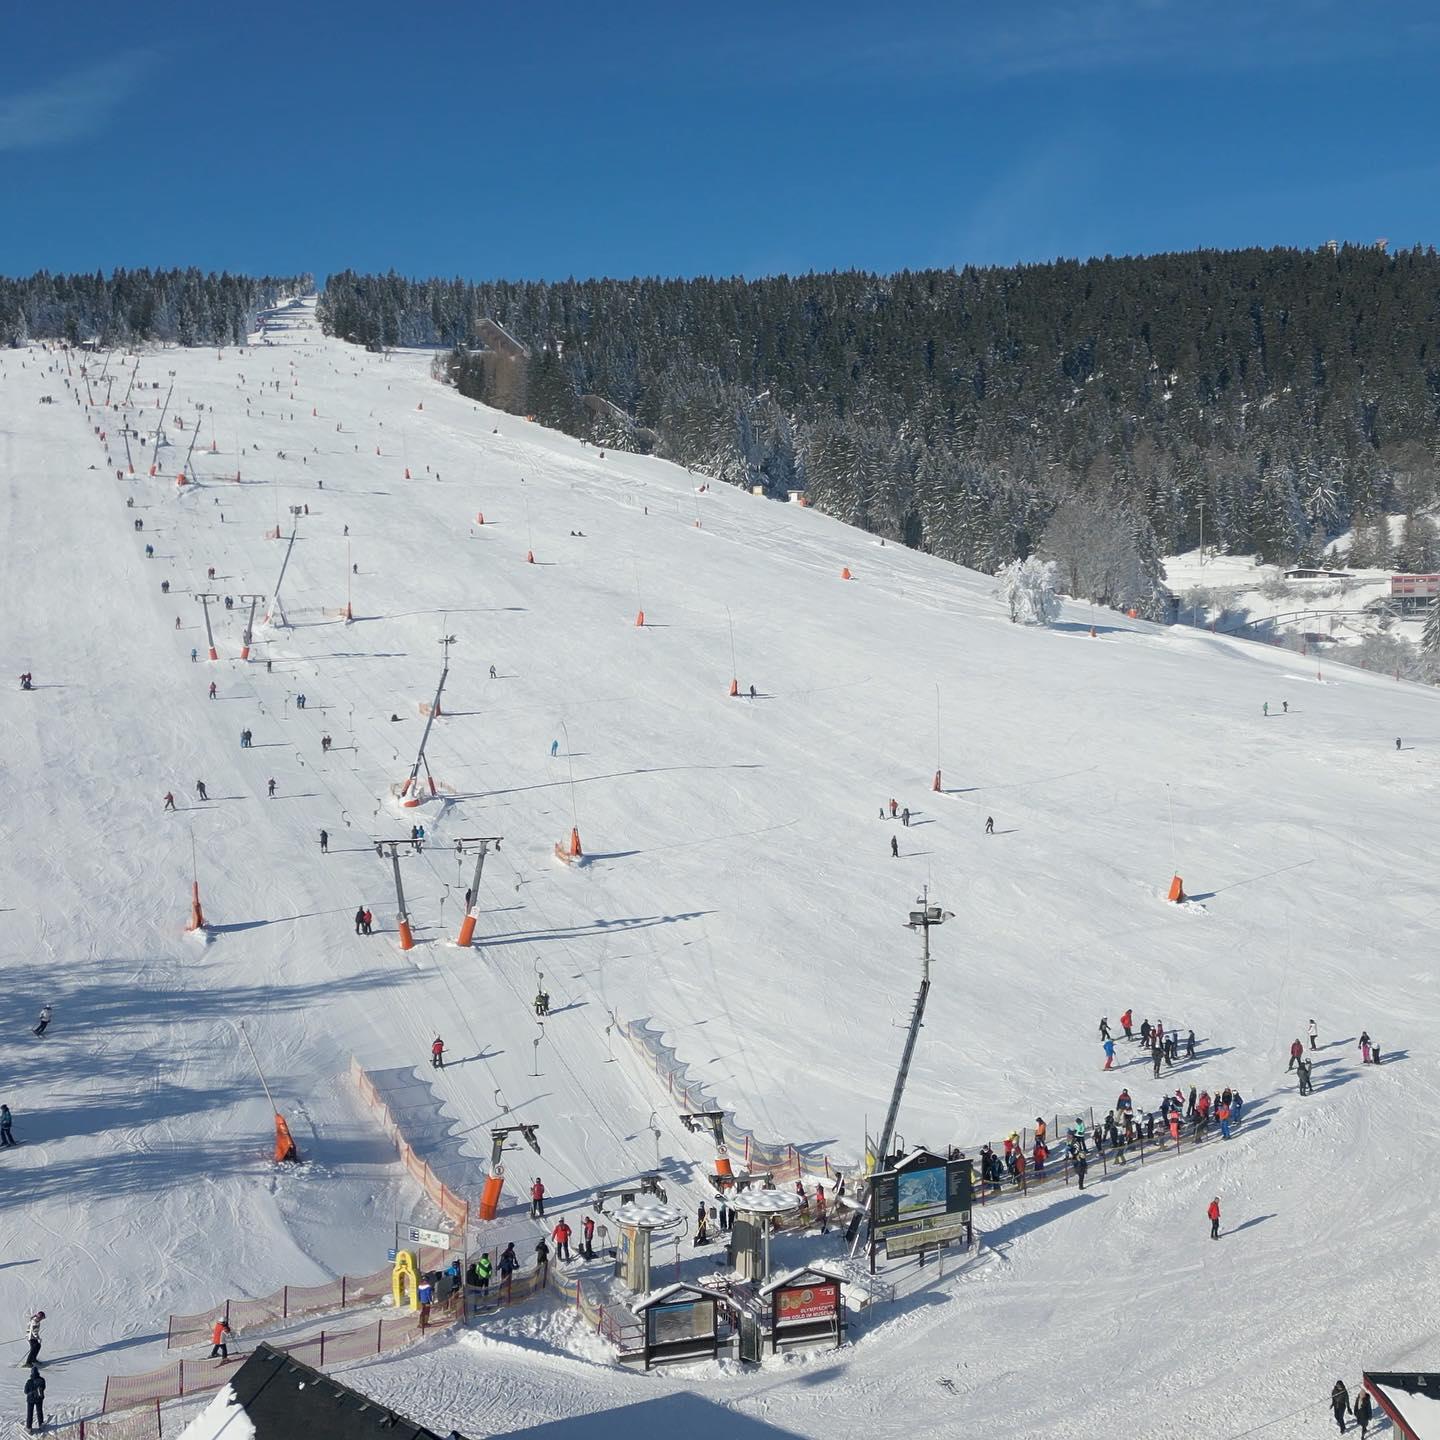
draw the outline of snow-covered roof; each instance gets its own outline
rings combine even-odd
[[[1410,1430],[1417,1440],[1440,1440],[1440,1377],[1416,1375],[1416,1381],[1430,1381],[1429,1385],[1402,1385],[1389,1376],[1384,1383],[1372,1377],[1367,1377],[1376,1390]]]
[[[755,1214],[787,1214],[799,1209],[801,1202],[799,1196],[789,1191],[751,1188],[739,1193],[714,1196],[717,1202],[723,1201],[733,1210]]]
[[[253,1440],[257,1432],[230,1386],[226,1385],[214,1395],[211,1401],[181,1433],[180,1440]]]
[[[790,1285],[801,1277],[817,1276],[843,1284],[848,1277],[844,1274],[831,1269],[821,1264],[802,1266],[770,1277],[759,1289],[760,1295],[766,1295],[777,1289]]]
[[[621,1226],[636,1226],[644,1228],[667,1228],[679,1223],[683,1217],[678,1209],[648,1195],[640,1195],[618,1207],[613,1213],[613,1220]]]

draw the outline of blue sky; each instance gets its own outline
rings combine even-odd
[[[886,270],[1215,246],[1318,244],[1331,237],[1405,245],[1440,241],[1440,11],[1359,0],[1003,0],[867,4],[798,0],[592,4],[463,0],[411,4],[73,0],[65,4],[8,6],[0,25],[0,273],[180,264],[271,273],[345,268],[482,277],[790,272],[855,267]]]

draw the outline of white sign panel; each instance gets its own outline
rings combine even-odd
[[[435,1231],[418,1227],[408,1227],[403,1230],[404,1237],[409,1243],[447,1250],[452,1248],[450,1235],[444,1232]]]

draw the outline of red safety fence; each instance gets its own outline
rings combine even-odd
[[[412,1343],[430,1331],[447,1327],[460,1318],[461,1309],[456,1296],[431,1307],[427,1320],[414,1311],[386,1315],[349,1330],[326,1329],[313,1336],[279,1342],[277,1347],[317,1368],[376,1356]],[[152,1371],[134,1375],[108,1377],[101,1408],[107,1413],[213,1391],[226,1383],[246,1356],[237,1353],[228,1359],[178,1359]]]
[[[377,1113],[386,1132],[393,1142],[406,1169],[420,1184],[448,1222],[463,1235],[469,1219],[469,1204],[464,1198],[449,1188],[434,1174],[429,1165],[414,1152],[377,1089],[357,1060],[352,1057],[350,1067],[351,1077],[369,1106]]]
[[[302,1286],[284,1286],[267,1296],[228,1298],[206,1311],[191,1315],[173,1315],[169,1316],[167,1348],[210,1342],[214,1323],[223,1317],[237,1333],[275,1322],[375,1303],[390,1291],[392,1271],[388,1266],[365,1276],[343,1276],[316,1285]]]

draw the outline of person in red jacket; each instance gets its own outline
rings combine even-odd
[[[569,1242],[572,1231],[566,1220],[562,1217],[552,1233],[552,1237],[555,1243],[557,1261],[570,1262]]]
[[[1298,1036],[1292,1043],[1290,1050],[1290,1059],[1287,1067],[1287,1071],[1295,1068],[1298,1061],[1304,1053],[1304,1047]]]
[[[212,1349],[210,1358],[228,1359],[228,1351],[227,1338],[232,1332],[228,1320],[222,1317],[216,1321],[212,1329]]]
[[[543,1218],[545,1213],[544,1209],[545,1189],[540,1179],[536,1177],[531,1188],[531,1208],[530,1212],[531,1218]]]
[[[1127,1008],[1120,1018],[1120,1022],[1125,1034],[1126,1039],[1133,1039],[1132,1030],[1132,1024],[1133,1018],[1131,1009]]]
[[[1218,1241],[1221,1213],[1218,1197],[1214,1197],[1207,1209],[1207,1213],[1211,1226],[1210,1238]]]
[[[587,1214],[584,1218],[582,1226],[583,1242],[583,1254],[586,1259],[593,1259],[593,1241],[595,1229],[595,1221]]]
[[[444,1068],[444,1042],[438,1035],[433,1042],[431,1048],[433,1068]]]

